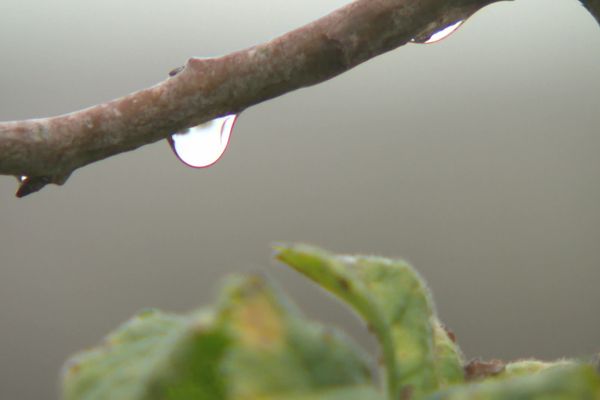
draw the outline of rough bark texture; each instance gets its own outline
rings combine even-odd
[[[0,174],[23,177],[17,196],[23,196],[41,189],[48,183],[63,184],[74,170],[93,162],[166,138],[173,132],[205,122],[219,116],[239,112],[253,105],[302,87],[313,85],[333,77],[371,58],[401,46],[412,40],[423,41],[440,29],[466,18],[479,9],[498,0],[358,0],[320,19],[266,43],[218,58],[203,59],[191,58],[183,68],[173,72],[172,77],[152,87],[109,102],[68,114],[49,118],[0,123]],[[581,0],[597,17],[599,0]]]

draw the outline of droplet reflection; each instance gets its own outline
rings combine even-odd
[[[234,114],[217,118],[209,122],[192,127],[184,131],[173,134],[170,138],[169,142],[176,156],[185,164],[191,167],[198,168],[203,168],[211,166],[218,161],[225,151],[229,143],[231,134],[238,116]]]
[[[422,43],[429,44],[437,42],[438,42],[446,38],[456,31],[462,24],[465,21],[461,20],[445,28],[438,31],[433,34],[424,42]]]

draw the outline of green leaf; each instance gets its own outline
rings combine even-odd
[[[462,358],[459,350],[440,325],[435,317],[429,291],[417,273],[404,261],[394,261],[378,257],[364,257],[334,256],[320,249],[306,245],[276,246],[277,258],[308,277],[346,302],[365,320],[378,339],[381,346],[386,367],[386,379],[389,398],[394,399],[411,394],[417,397],[450,383],[463,381]]]
[[[600,375],[589,365],[579,365],[574,364],[550,367],[533,373],[530,372],[526,375],[512,377],[505,379],[488,379],[478,383],[455,386],[427,397],[426,400],[502,400],[506,399],[527,400],[600,400]]]
[[[229,339],[222,333],[211,328],[211,314],[207,312],[195,313],[187,317],[177,316],[156,311],[148,311],[139,314],[108,337],[100,347],[77,355],[67,362],[63,375],[63,398],[67,400],[84,400],[191,399],[205,400],[223,398],[225,390],[224,383],[218,371],[218,364]]]
[[[231,398],[249,399],[296,394],[303,395],[313,395],[315,391],[338,387],[372,384],[370,364],[363,354],[343,336],[337,332],[307,321],[282,296],[262,279],[252,278],[241,280],[237,280],[230,284],[220,308],[221,323],[233,339],[231,348],[223,365],[223,370],[228,379]]]
[[[432,325],[434,337],[434,351],[436,376],[439,388],[455,384],[463,383],[465,379],[464,367],[464,359],[462,353],[456,344],[453,337],[451,337],[435,316],[432,320]]]
[[[521,360],[507,364],[502,372],[494,376],[494,378],[501,379],[510,378],[520,376],[528,375],[545,370],[549,368],[560,367],[564,367],[577,365],[577,363],[571,360],[561,360],[552,362],[548,362],[530,359],[526,360]]]
[[[338,332],[326,329],[308,321],[277,291],[259,277],[230,279],[217,309],[192,313],[188,316],[177,316],[154,311],[141,313],[109,336],[102,346],[73,357],[65,369],[63,383],[64,400],[198,400],[303,398],[324,400],[342,398],[342,392],[349,399],[366,399],[377,391],[372,384],[370,364],[361,351]]]
[[[373,386],[366,385],[364,386],[353,386],[345,388],[337,388],[314,391],[310,394],[296,395],[293,394],[284,396],[268,397],[263,400],[383,400],[384,398],[380,392],[376,390]]]

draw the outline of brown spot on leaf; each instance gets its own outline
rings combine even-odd
[[[348,280],[344,278],[338,278],[338,284],[340,285],[341,289],[345,291],[349,291],[350,289],[350,285]]]
[[[81,370],[81,366],[79,362],[75,361],[68,361],[64,368],[64,376],[68,378],[73,376],[77,374]]]
[[[494,376],[502,373],[505,369],[505,362],[501,360],[496,359],[488,361],[483,361],[479,359],[473,359],[467,363],[467,364],[464,368],[465,372],[465,376],[467,380],[477,380],[485,378],[490,376]]]
[[[413,397],[414,391],[414,387],[411,385],[405,385],[401,390],[399,399],[402,400],[411,400]]]
[[[456,343],[456,336],[454,332],[445,325],[444,324],[440,324],[442,328],[443,328],[447,335],[453,343]]]

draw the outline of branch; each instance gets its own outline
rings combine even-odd
[[[17,196],[21,197],[39,190],[49,183],[63,184],[74,170],[91,163],[166,138],[172,133],[226,114],[237,113],[251,106],[294,90],[322,82],[346,71],[369,59],[403,45],[412,40],[423,41],[440,29],[467,18],[479,9],[498,0],[358,0],[311,23],[268,42],[218,58],[190,58],[184,67],[173,71],[170,78],[152,87],[112,101],[69,114],[48,118],[0,123],[0,174],[23,177]],[[590,0],[589,4],[597,4],[597,0]]]
[[[600,0],[580,0],[584,7],[589,11],[599,24],[600,24]]]

